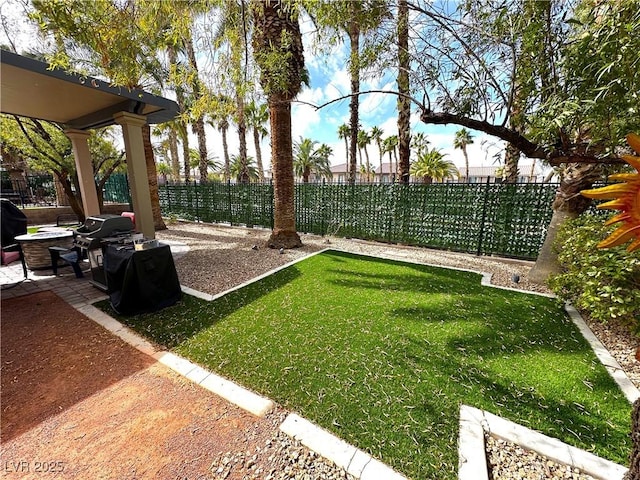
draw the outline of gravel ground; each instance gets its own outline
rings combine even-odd
[[[532,262],[474,255],[350,239],[302,235],[303,247],[281,252],[265,247],[270,230],[178,222],[169,226],[169,230],[158,232],[158,239],[185,242],[190,248],[188,253],[176,259],[176,268],[182,284],[212,295],[222,292],[287,263],[326,248],[334,248],[355,253],[442,266],[454,267],[491,273],[491,282],[495,285],[543,293],[551,293],[546,287],[530,283],[527,278]],[[283,434],[279,433],[258,452],[221,452],[211,470],[217,479],[254,479],[283,480],[287,479],[326,480],[353,478]],[[487,455],[492,468],[494,480],[529,479],[572,479],[589,480],[590,477],[553,463],[531,452],[526,452],[516,445],[488,438]],[[634,358],[638,341],[627,328],[614,321],[604,325],[586,320],[591,328],[621,365],[635,385],[640,388],[640,363]]]
[[[284,433],[279,431],[278,427],[286,417],[286,413],[282,411],[277,411],[269,415],[269,419],[273,424],[273,428],[276,433],[261,446],[256,446],[254,450],[220,452],[214,460],[210,469],[215,480],[351,480],[355,480],[354,476],[349,475],[342,469],[338,468],[331,462],[318,455]]]
[[[486,435],[487,457],[491,480],[496,480],[597,480],[591,476],[583,473],[579,470],[566,465],[562,465],[547,459],[532,451],[524,449],[516,444]]]

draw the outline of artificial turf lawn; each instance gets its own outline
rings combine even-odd
[[[187,295],[175,306],[153,314],[119,318],[129,326],[183,356],[272,399],[370,453],[413,479],[457,478],[457,448],[459,405],[468,403],[625,465],[630,451],[630,405],[557,301],[544,297],[481,286],[477,274],[329,251],[309,258],[210,303]]]

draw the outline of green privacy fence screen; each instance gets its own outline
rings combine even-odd
[[[555,184],[354,184],[321,184],[298,184],[295,191],[296,227],[299,232],[374,240],[415,245],[488,255],[492,254],[534,260],[543,242],[552,213],[551,205],[557,188]],[[160,199],[163,214],[204,222],[237,224],[273,228],[273,186],[269,184],[247,184],[213,183],[204,185],[172,185],[160,187]]]
[[[120,173],[112,173],[104,184],[103,193],[104,202],[123,203],[127,203],[131,204],[131,200],[127,175]]]

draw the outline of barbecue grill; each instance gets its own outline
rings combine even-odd
[[[79,248],[80,254],[80,258],[86,256],[89,260],[92,278],[91,283],[106,292],[107,288],[103,264],[103,245],[111,243],[123,243],[133,232],[133,225],[131,218],[107,214],[93,216],[88,217],[82,226],[75,230],[74,247]]]

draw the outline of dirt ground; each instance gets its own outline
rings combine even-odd
[[[109,333],[71,307],[53,293],[47,291],[17,298],[2,300],[1,347],[1,476],[10,479],[64,478],[69,479],[202,479],[217,478],[211,467],[223,451],[253,451],[273,437],[278,422],[276,418],[257,418],[184,379]]]

